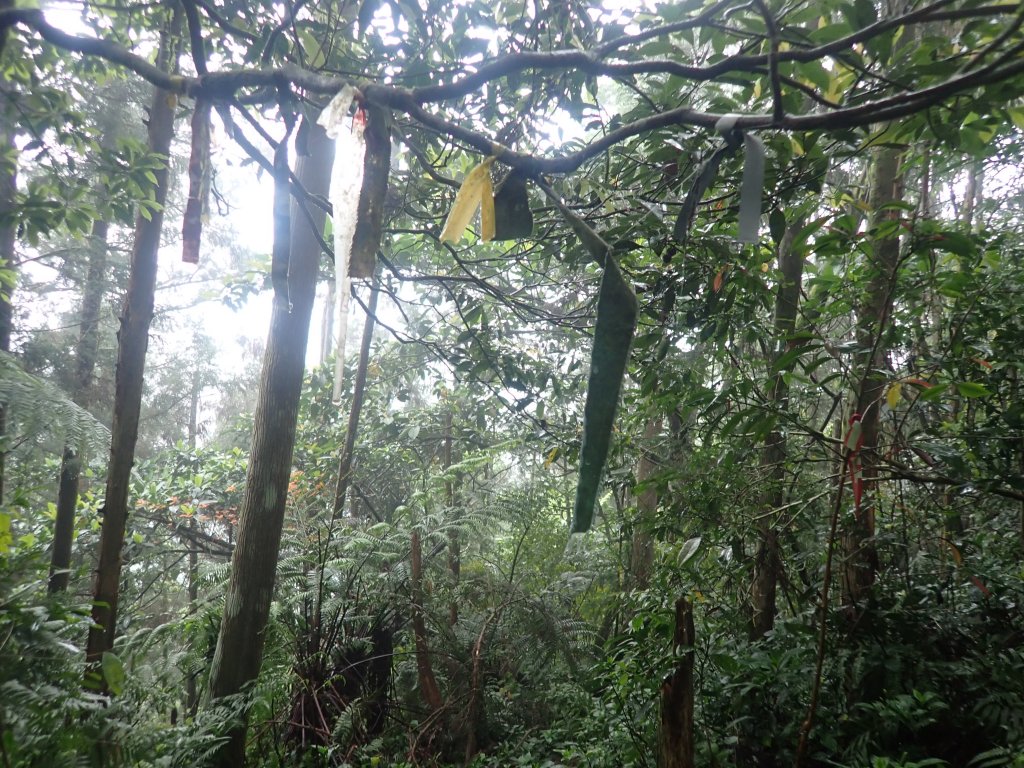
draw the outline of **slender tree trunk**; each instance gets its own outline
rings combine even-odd
[[[433,670],[424,615],[422,581],[422,550],[419,530],[414,530],[411,537],[411,568],[410,581],[411,603],[411,617],[414,634],[415,653],[420,692],[431,713],[436,714],[442,709],[443,701]]]
[[[1018,541],[1021,551],[1024,552],[1024,498],[1019,502],[1018,535]],[[1017,440],[1017,446],[1018,472],[1024,475],[1024,434]],[[1013,385],[1014,401],[1017,401],[1018,393],[1020,391],[1019,382],[1019,372],[1017,368],[1013,368],[1011,371]]]
[[[189,521],[189,528],[193,535],[189,537],[188,574],[187,590],[189,615],[194,615],[197,610],[199,574],[197,524],[196,518],[197,512],[193,511]],[[188,445],[197,465],[199,460],[195,457],[198,433],[198,412],[201,390],[199,371],[197,367],[193,372],[192,387],[190,398],[188,433]],[[186,669],[186,711],[188,716],[194,718],[198,710],[198,696],[196,674]]]
[[[695,635],[692,606],[684,597],[680,597],[675,604],[675,622],[674,647],[679,657],[677,667],[663,682],[661,688],[661,707],[657,766],[661,768],[694,768],[694,651]]]
[[[628,588],[643,589],[648,586],[654,564],[654,544],[653,527],[657,518],[658,496],[657,490],[653,485],[641,491],[637,499],[638,516],[631,536],[628,566]],[[645,426],[641,456],[637,468],[637,485],[649,482],[657,468],[658,462],[651,446],[663,427],[663,420],[660,415],[648,420]],[[661,361],[668,350],[669,338],[667,331],[669,320],[673,316],[676,300],[676,289],[670,285],[662,296],[659,317],[661,336],[655,360]],[[666,254],[664,264],[669,265],[672,254]],[[652,393],[656,393],[660,387],[656,380]]]
[[[637,499],[637,520],[630,544],[629,574],[630,578],[630,587],[643,590],[648,586],[653,568],[654,556],[654,539],[651,531],[656,519],[658,503],[657,489],[651,484],[639,492]],[[656,458],[650,446],[662,430],[662,417],[650,418],[645,426],[642,451],[637,467],[637,485],[646,483],[652,478],[658,466]]]
[[[375,323],[376,308],[379,296],[379,273],[374,275],[368,306],[368,312],[364,325],[359,357],[355,379],[353,383],[353,397],[347,427],[345,443],[339,462],[339,472],[337,481],[333,511],[335,518],[342,514],[348,489],[351,479],[355,445],[357,437],[362,405],[364,401],[370,351]]]
[[[471,649],[471,663],[470,686],[465,720],[466,740],[464,751],[464,765],[469,766],[480,749],[481,736],[486,735],[486,719],[487,715],[483,693],[484,680],[483,667],[483,646],[489,627],[499,622],[507,603],[503,603],[495,608],[483,622]]]
[[[322,366],[326,362],[335,346],[334,337],[334,313],[336,301],[336,295],[334,281],[330,280],[328,283],[328,292],[323,311],[321,323],[321,340],[319,361]]]
[[[106,284],[106,274],[109,222],[99,218],[93,225],[88,247],[89,259],[80,313],[80,323],[71,396],[78,405],[85,407],[88,402],[99,342],[99,321]],[[72,445],[64,448],[59,475],[58,495],[48,590],[52,593],[65,591],[68,585],[74,529],[80,482],[80,459]]]
[[[13,132],[3,126],[0,130],[0,143],[6,156],[12,158],[11,165],[0,169],[0,221],[7,222],[0,227],[0,266],[13,271],[17,267],[16,249],[16,225],[13,219],[16,191],[16,153],[15,138]],[[15,288],[13,284],[0,285],[0,351],[7,353],[10,349],[12,326],[12,308],[11,297]],[[0,402],[0,503],[3,503],[7,447],[6,430],[7,414],[6,403]],[[8,89],[6,83],[0,79],[0,92],[7,93]],[[9,8],[14,4],[0,0],[0,9]],[[6,40],[6,30],[0,39],[1,43]]]
[[[211,670],[210,695],[215,700],[236,694],[257,678],[261,666],[266,629],[273,593],[295,438],[306,351],[321,250],[318,239],[304,216],[292,205],[288,277],[288,293],[291,309],[278,300],[274,303],[253,428],[252,446],[223,616]],[[297,177],[309,193],[326,197],[333,147],[320,126],[310,125],[307,154],[298,161]],[[233,727],[229,738],[216,757],[221,766],[236,768],[245,764],[245,721]],[[321,231],[325,215],[318,209],[311,209],[315,228]]]
[[[983,161],[979,159],[971,160],[969,165],[963,204],[961,211],[961,219],[968,229],[974,231],[977,227],[977,208],[983,199],[984,181],[984,168]]]
[[[90,401],[89,393],[96,364],[99,344],[99,328],[103,299],[107,286],[107,269],[109,222],[101,219],[94,222],[89,241],[89,258],[80,314],[80,326],[78,344],[76,351],[74,382],[75,393],[81,404]]]
[[[777,425],[765,439],[762,467],[766,490],[757,524],[759,540],[755,556],[751,596],[752,613],[751,639],[758,639],[773,629],[776,612],[776,593],[782,565],[778,531],[773,518],[775,513],[784,503],[785,463],[787,455],[785,426]],[[792,348],[791,338],[795,327],[800,297],[804,260],[804,254],[793,247],[796,234],[802,227],[802,221],[796,221],[788,227],[779,246],[780,281],[777,289],[774,322],[775,353],[772,359],[773,367],[784,354]],[[786,374],[794,366],[790,364],[775,371],[770,404],[776,411],[778,420],[782,421],[788,408],[789,392]]]
[[[58,494],[53,539],[48,589],[50,593],[64,592],[68,585],[74,533],[75,513],[77,506],[80,475],[80,460],[74,448],[68,445],[63,449],[58,478]]]
[[[858,367],[862,377],[857,400],[857,413],[861,423],[859,456],[853,458],[857,465],[851,468],[851,482],[856,482],[858,472],[861,497],[859,504],[855,499],[853,524],[845,533],[844,602],[852,607],[861,603],[874,582],[877,570],[877,554],[874,543],[878,480],[878,451],[881,432],[881,408],[888,382],[886,371],[887,347],[885,340],[893,303],[893,289],[899,264],[899,239],[896,233],[875,242],[869,254],[871,274],[864,299],[858,308],[857,333],[862,351],[858,356]],[[903,199],[900,150],[883,146],[874,155],[868,204],[873,211],[872,224],[876,226],[900,216],[899,210],[884,207]]]
[[[932,172],[933,168],[932,147],[930,142],[925,142],[921,150],[921,164],[920,197],[918,207],[918,215],[924,219],[930,219],[933,213],[932,190]]]
[[[453,525],[448,532],[448,566],[452,596],[449,608],[449,624],[454,627],[458,622],[459,606],[456,594],[459,585],[461,568],[460,555],[460,541],[457,528]],[[446,473],[452,465],[453,447],[453,419],[452,408],[450,405],[444,415],[444,431],[442,461],[443,468]],[[455,485],[453,480],[449,478],[445,482],[445,499],[449,514],[453,514],[455,507]]]
[[[154,196],[157,207],[146,217],[139,215],[136,224],[129,282],[120,326],[110,455],[96,574],[93,593],[92,620],[87,646],[87,661],[93,671],[87,677],[87,686],[96,685],[95,669],[104,653],[112,649],[115,637],[123,545],[128,515],[129,484],[137,439],[149,329],[153,315],[158,253],[168,184],[168,160],[173,132],[174,108],[171,94],[155,88],[149,115],[149,150],[164,161],[156,173]],[[175,69],[181,10],[175,9],[171,23],[161,37],[158,63],[166,72]],[[105,688],[101,679],[98,686]]]

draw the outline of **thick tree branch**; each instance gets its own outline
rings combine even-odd
[[[384,105],[488,155],[497,155],[502,162],[531,174],[572,172],[588,160],[633,137],[669,126],[712,129],[722,116],[682,106],[626,124],[602,136],[577,152],[559,156],[540,157],[513,151],[481,133],[426,110],[424,104],[462,98],[488,82],[525,70],[573,69],[619,77],[630,74],[651,73],[674,74],[701,82],[732,72],[769,70],[773,89],[774,113],[741,115],[735,126],[740,129],[825,130],[848,129],[905,117],[926,110],[949,97],[1024,73],[1024,44],[1011,45],[989,64],[958,74],[939,84],[851,106],[812,114],[780,116],[777,67],[780,62],[806,62],[832,56],[897,26],[936,20],[955,14],[959,19],[1016,13],[1019,6],[1001,4],[972,9],[942,10],[953,0],[941,0],[901,16],[882,20],[829,44],[762,55],[736,55],[702,68],[661,60],[608,64],[599,59],[619,48],[610,44],[594,53],[580,51],[524,52],[502,57],[448,84],[414,89],[363,83],[360,96],[368,102]],[[309,93],[332,95],[347,83],[344,78],[320,75],[289,63],[280,67],[213,72],[189,78],[166,74],[141,57],[110,41],[68,34],[50,25],[38,9],[0,10],[0,31],[17,23],[37,32],[43,39],[63,49],[105,59],[138,74],[151,83],[171,92],[223,102],[238,98],[238,92],[245,89],[268,89],[264,98],[277,99],[279,90],[295,86]]]
[[[659,59],[607,64],[603,59],[620,47],[618,39],[593,52],[574,50],[520,52],[498,58],[475,71],[449,83],[415,89],[388,88],[393,97],[386,102],[410,100],[422,104],[463,98],[489,82],[528,70],[581,70],[589,74],[619,77],[637,74],[668,74],[700,82],[706,82],[732,72],[750,72],[775,62],[809,62],[836,55],[891,29],[947,17],[941,10],[953,0],[941,0],[914,11],[882,20],[829,43],[818,46],[759,55],[737,54],[707,66],[685,65],[675,61]],[[145,59],[109,41],[68,34],[50,25],[38,9],[13,9],[0,12],[0,30],[18,23],[36,31],[43,39],[67,50],[98,56],[126,67],[159,87],[178,93],[224,98],[243,88],[275,86],[290,82],[311,92],[334,94],[348,81],[342,78],[319,75],[290,64],[275,68],[262,68],[213,73],[195,78],[177,78],[161,73]],[[1001,4],[957,11],[958,18],[967,18],[1014,14],[1019,10],[1017,5]],[[706,13],[682,23],[685,29],[709,18]],[[646,40],[655,30],[633,37]],[[679,25],[668,25],[659,29],[665,33]]]

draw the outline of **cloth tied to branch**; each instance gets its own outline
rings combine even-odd
[[[741,243],[757,243],[761,213],[766,159],[765,147],[760,138],[748,131],[742,131],[745,158],[740,193],[740,205],[737,240]],[[733,113],[722,116],[716,124],[716,129],[725,136],[727,142],[735,141],[736,124],[740,116]]]
[[[715,181],[720,164],[726,155],[733,154],[742,144],[746,153],[740,193],[740,209],[737,241],[741,243],[757,243],[761,212],[766,156],[764,144],[759,137],[735,127],[741,115],[727,113],[716,122],[716,130],[721,133],[724,141],[701,165],[696,174],[692,185],[685,197],[674,231],[674,238],[685,247],[700,200]]]
[[[343,373],[348,322],[349,286],[349,265],[354,234],[356,229],[366,147],[364,138],[365,120],[361,109],[349,123],[349,113],[356,91],[351,85],[345,85],[323,111],[317,121],[335,142],[335,149],[329,193],[332,210],[332,222],[335,263],[335,287],[338,328],[336,338],[333,400],[339,403],[342,393]]]

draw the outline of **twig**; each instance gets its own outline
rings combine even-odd
[[[763,17],[767,28],[770,47],[770,51],[768,55],[768,65],[773,103],[773,121],[776,126],[784,124],[785,116],[783,105],[780,75],[778,66],[780,34],[777,22],[763,0],[754,0],[754,4]]]
[[[845,448],[836,496],[831,518],[822,588],[819,605],[819,621],[815,670],[807,713],[805,719],[800,728],[798,745],[793,768],[800,768],[806,754],[809,736],[813,726],[820,696],[824,661],[826,650],[828,605],[834,557],[835,542],[845,483],[848,462],[846,458],[850,448]]]

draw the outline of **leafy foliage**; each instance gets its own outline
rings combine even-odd
[[[1020,559],[1024,538],[1024,408],[1021,390],[1021,11],[1010,4],[940,3],[901,8],[863,0],[688,4],[411,0],[291,4],[186,1],[180,73],[154,74],[148,58],[168,8],[84,5],[80,23],[96,37],[67,36],[33,8],[3,9],[2,114],[13,131],[0,170],[17,183],[0,216],[17,247],[5,254],[3,309],[15,302],[15,355],[0,354],[5,503],[0,512],[0,753],[5,765],[212,765],[228,731],[247,720],[250,762],[268,766],[651,766],[665,760],[658,734],[665,683],[693,653],[693,764],[717,766],[1017,766],[1024,751],[1024,622]],[[161,317],[149,374],[120,597],[119,641],[100,666],[112,700],[83,690],[86,587],[105,501],[88,484],[102,469],[93,461],[76,512],[70,592],[54,598],[44,590],[58,452],[67,442],[102,455],[105,430],[51,382],[73,382],[76,313],[60,310],[62,328],[30,329],[50,302],[32,264],[57,265],[59,286],[77,292],[92,268],[82,237],[106,226],[111,260],[100,303],[120,298],[131,219],[152,217],[156,171],[182,172],[181,159],[151,157],[139,140],[137,82],[118,79],[125,70],[165,89],[181,114],[209,99],[219,134],[265,170],[275,144],[302,149],[304,126],[342,85],[358,85],[360,106],[390,114],[393,151],[381,215],[378,328],[367,349],[365,391],[355,392],[357,359],[341,359],[346,390],[334,400],[328,359],[305,376],[279,559],[258,565],[277,573],[260,676],[237,696],[205,703],[228,571],[251,474],[246,441],[261,349],[249,348],[246,370],[225,384],[214,341]],[[711,131],[724,113],[766,145],[765,215],[756,243],[736,243],[741,164]],[[104,414],[114,391],[112,322],[97,334],[101,370],[87,405]],[[236,308],[268,287],[265,275],[214,275]],[[673,608],[684,597],[694,606],[695,643],[682,646]],[[509,188],[524,226],[502,241],[499,200]],[[339,484],[339,456],[350,437],[355,447],[352,474]],[[230,252],[234,264],[265,265],[266,255]],[[349,406],[364,399],[357,433],[348,436]],[[317,204],[294,187],[299,217]],[[163,214],[178,220],[173,194]]]

